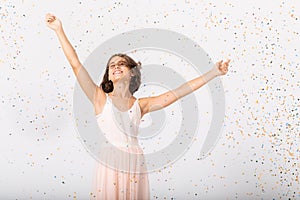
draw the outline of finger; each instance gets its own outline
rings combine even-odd
[[[227,70],[228,69],[228,65],[227,64],[223,64],[222,67],[223,70]]]
[[[53,16],[53,15],[49,13],[45,16],[47,17],[48,17],[48,18]]]
[[[55,20],[53,17],[50,17],[46,20],[49,22],[51,22]]]
[[[226,64],[230,64],[228,63],[232,60],[228,59],[225,61]]]
[[[222,64],[223,60],[221,60],[216,63],[219,68]]]
[[[57,18],[53,15],[49,13],[46,15],[46,18],[52,18],[54,19]]]

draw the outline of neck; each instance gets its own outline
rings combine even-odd
[[[128,84],[116,82],[115,84],[114,82],[114,90],[110,93],[110,97],[111,96],[122,98],[128,98],[132,97],[132,95],[129,90],[129,86]]]

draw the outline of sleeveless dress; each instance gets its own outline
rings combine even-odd
[[[114,105],[111,98],[106,93],[106,102],[102,112],[95,116],[100,129],[107,139],[106,144],[108,145],[102,145],[99,155],[101,162],[98,162],[95,171],[95,176],[93,184],[93,191],[91,199],[104,200],[146,200],[150,199],[149,182],[145,160],[142,148],[139,146],[137,137],[141,118],[141,111],[138,103],[138,99],[136,99],[132,107],[128,110],[124,112],[117,109]]]

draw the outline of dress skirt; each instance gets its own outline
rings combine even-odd
[[[119,148],[111,147],[103,148],[99,157],[101,161],[97,163],[95,170],[95,175],[93,185],[93,191],[91,199],[102,200],[149,200],[150,198],[149,183],[145,160],[142,149],[138,146],[134,146],[130,147],[117,147]]]

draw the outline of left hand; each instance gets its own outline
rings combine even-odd
[[[54,15],[50,13],[47,13],[45,17],[46,24],[47,26],[55,31],[57,31],[62,28],[62,24],[60,20]]]
[[[223,75],[227,74],[228,70],[228,66],[229,66],[230,59],[225,60],[227,61],[220,60],[222,61],[217,62],[213,68],[214,71],[216,72],[217,76]]]

